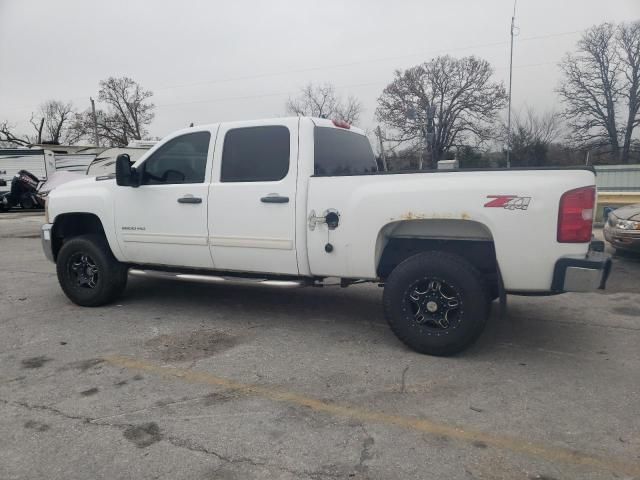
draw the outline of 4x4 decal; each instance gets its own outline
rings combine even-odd
[[[493,208],[502,208],[510,210],[520,209],[521,210],[527,210],[531,200],[531,197],[523,197],[515,195],[488,195],[487,198],[494,199],[484,204],[484,207]]]

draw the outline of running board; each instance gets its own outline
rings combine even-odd
[[[302,280],[280,280],[270,279],[252,278],[211,275],[177,273],[162,271],[135,269],[130,269],[129,274],[135,276],[147,278],[177,280],[183,281],[233,285],[251,285],[266,286],[284,288],[298,288],[312,285],[312,281]]]

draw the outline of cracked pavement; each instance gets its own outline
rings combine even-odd
[[[44,260],[37,235],[42,217],[15,213],[0,216],[0,479],[391,479],[640,479],[640,258],[617,256],[607,292],[542,298],[509,297],[509,315],[501,320],[496,307],[486,332],[471,350],[454,358],[425,357],[406,350],[387,328],[381,312],[381,290],[374,286],[287,291],[242,287],[226,287],[132,279],[121,301],[105,308],[86,309],[70,304],[58,288],[53,265]]]

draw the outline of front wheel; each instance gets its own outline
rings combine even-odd
[[[81,306],[94,307],[104,305],[116,299],[123,291],[126,286],[128,268],[114,257],[105,239],[98,235],[83,235],[72,238],[64,243],[58,255],[56,265],[57,274],[61,288],[71,301]]]
[[[420,353],[441,356],[451,355],[460,352],[472,344],[482,332],[489,315],[491,302],[489,294],[481,275],[471,264],[461,257],[443,252],[426,252],[408,258],[393,270],[386,282],[383,296],[385,315],[392,330],[401,341],[414,350]]]

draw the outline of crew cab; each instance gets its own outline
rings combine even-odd
[[[589,168],[564,169],[391,172],[380,172],[365,132],[342,121],[299,117],[223,123],[188,128],[170,135],[133,163],[125,154],[117,158],[115,174],[69,182],[49,193],[42,239],[46,256],[56,263],[59,282],[66,296],[80,306],[99,306],[112,301],[125,290],[128,275],[292,287],[371,282],[384,286],[383,309],[393,332],[413,350],[434,355],[451,355],[469,346],[484,329],[493,300],[512,294],[544,295],[604,288],[612,261],[602,253],[602,243],[592,242],[592,222],[596,192],[594,172]]]

